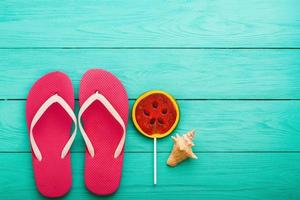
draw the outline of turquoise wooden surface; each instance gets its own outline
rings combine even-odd
[[[165,89],[179,99],[300,99],[300,50],[277,50],[254,49],[250,50],[232,49],[226,50],[215,49],[211,50],[197,49],[162,49],[149,50],[139,49],[135,50],[129,49],[116,50],[90,49],[33,49],[0,49],[0,62],[2,73],[0,80],[1,85],[10,85],[10,91],[5,87],[0,87],[0,99],[25,99],[32,84],[42,75],[52,70],[61,70],[67,73],[73,81],[76,95],[82,74],[88,69],[97,66],[112,71],[123,81],[128,91],[129,98],[133,99],[146,90],[155,89]],[[22,67],[22,73],[19,72]]]
[[[32,84],[42,75],[53,70],[65,71],[73,81],[76,95],[82,74],[91,67],[101,67],[111,71],[122,80],[128,92],[131,105],[141,92],[151,89],[163,89],[173,94],[178,100],[182,116],[179,126],[174,133],[182,133],[193,128],[197,131],[195,151],[200,159],[187,161],[175,168],[169,168],[165,163],[172,146],[170,138],[158,140],[158,186],[152,186],[152,141],[140,136],[129,121],[123,175],[120,188],[116,194],[105,198],[112,199],[230,199],[272,199],[277,200],[300,199],[300,28],[300,0],[251,0],[145,1],[86,1],[70,0],[62,2],[57,0],[35,1],[0,1],[0,199],[44,199],[36,190],[33,177],[29,144],[25,121],[25,108],[26,96]],[[83,181],[84,147],[82,138],[78,135],[72,148],[73,188],[64,199],[100,199],[86,191]]]
[[[298,199],[299,195],[299,166],[300,158],[299,154],[291,153],[225,153],[207,153],[199,154],[200,159],[196,161],[190,160],[175,168],[171,169],[164,164],[169,154],[163,153],[158,154],[158,170],[159,181],[157,186],[153,187],[152,160],[152,153],[127,153],[124,162],[123,176],[119,190],[115,195],[108,197],[108,199],[175,199],[179,198],[188,199],[211,199],[215,200],[224,199],[232,199],[236,200],[245,199]],[[0,174],[1,182],[1,195],[2,199],[20,199],[20,195],[24,199],[43,199],[36,190],[33,178],[31,164],[31,158],[29,153],[0,154],[1,159],[7,161],[0,165],[0,170],[6,172]],[[73,186],[71,191],[64,199],[101,199],[101,197],[92,195],[85,189],[83,177],[84,154],[80,153],[72,153],[73,180]]]
[[[174,134],[187,132],[194,127],[198,134],[194,141],[197,145],[193,148],[197,152],[220,152],[261,151],[265,152],[274,151],[300,151],[300,147],[299,143],[300,139],[300,125],[299,121],[300,115],[300,106],[299,101],[223,101],[201,101],[179,100],[182,118]],[[8,101],[0,101],[0,120],[1,124],[0,129],[0,152],[30,152],[29,145],[27,131],[25,120],[25,100],[10,100]],[[136,132],[130,119],[127,131],[126,152],[153,152],[153,141],[145,139],[144,137]],[[165,138],[158,141],[158,152],[169,152],[172,146],[171,138]],[[71,150],[77,152],[84,152],[85,150],[83,141],[79,133]],[[130,104],[134,102],[131,99]],[[78,107],[75,112],[78,113]],[[14,113],[9,115],[6,113]],[[22,113],[18,115],[15,113]]]
[[[300,31],[299,0],[247,0],[242,3],[238,0],[214,0],[190,1],[182,0],[176,1],[144,0],[140,1],[134,0],[124,2],[120,0],[114,1],[102,1],[92,0],[84,3],[77,0],[66,0],[63,4],[58,0],[47,0],[42,3],[36,0],[28,1],[12,0],[8,1],[2,0],[0,4],[1,24],[0,30],[2,38],[0,46],[9,48],[14,47],[112,47],[118,48],[123,47],[300,47],[299,35]]]

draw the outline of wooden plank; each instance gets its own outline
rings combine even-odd
[[[175,168],[171,168],[164,164],[169,154],[163,153],[158,153],[158,185],[153,187],[152,178],[152,153],[127,153],[125,157],[123,175],[120,188],[116,194],[105,199],[139,199],[143,198],[152,199],[207,199],[216,200],[223,199],[238,200],[242,199],[249,200],[271,199],[276,200],[298,200],[300,197],[299,187],[300,177],[299,171],[300,153],[285,154],[257,154],[247,153],[237,154],[220,153],[220,154],[208,153],[200,154],[198,160],[188,160]],[[21,154],[7,153],[9,154],[0,154],[0,159],[3,161],[0,166],[0,195],[1,199],[42,199],[35,187],[32,170],[31,161],[31,156],[29,153]],[[73,186],[70,192],[64,199],[99,199],[100,197],[92,195],[85,189],[83,176],[84,154],[80,153],[72,154],[73,182]]]
[[[251,99],[287,98],[292,99],[300,98],[300,50],[294,50],[186,50],[96,50],[22,50],[18,50],[0,50],[0,85],[5,87],[0,87],[0,99],[25,99],[29,90],[34,82],[44,74],[55,70],[59,70],[67,73],[73,81],[76,97],[81,77],[85,71],[93,67],[101,67],[110,71],[118,76],[124,84],[131,98],[136,98],[146,90],[155,89],[167,90],[177,98],[184,99],[238,99],[242,98]]]
[[[300,125],[299,121],[300,117],[300,106],[299,101],[179,101],[181,112],[181,120],[174,134],[179,133],[183,133],[191,129],[196,129],[197,135],[195,139],[195,145],[194,150],[198,152],[227,151],[300,151],[299,140],[300,142]],[[25,120],[25,101],[0,101],[0,152],[29,152],[29,142]],[[126,145],[126,152],[153,152],[153,141],[140,135],[133,126],[130,119],[128,126]],[[158,152],[169,152],[173,144],[170,137],[158,140]],[[79,131],[72,149],[73,151],[80,152],[85,152],[84,144]],[[130,101],[131,105],[134,101]],[[76,113],[79,111],[77,107]]]
[[[225,0],[169,1],[140,1],[136,0],[127,2],[117,1],[90,1],[86,2],[70,0],[66,1],[63,7],[60,0],[48,0],[41,3],[37,1],[23,2],[15,0],[13,1],[0,1],[0,47],[87,47],[218,47],[300,47],[300,12],[300,2],[296,0],[250,0],[242,2],[238,0]]]

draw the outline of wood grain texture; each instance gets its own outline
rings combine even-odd
[[[168,1],[152,0],[112,1],[46,0],[42,2],[38,1],[2,0],[0,4],[0,199],[10,200],[21,199],[45,199],[36,191],[32,170],[28,136],[25,120],[25,102],[28,91],[36,80],[46,73],[57,70],[67,73],[73,82],[77,97],[80,78],[86,70],[95,67],[103,68],[112,72],[120,78],[128,91],[131,105],[142,92],[152,89],[162,89],[174,95],[179,101],[182,119],[174,133],[183,133],[195,127],[197,133],[194,150],[200,159],[186,161],[175,168],[169,168],[165,164],[173,143],[169,137],[158,141],[158,185],[154,187],[152,181],[153,153],[153,141],[138,134],[130,120],[128,126],[123,174],[120,190],[115,194],[104,199],[127,199],[238,200],[300,200],[300,174],[300,122],[300,0],[218,0]],[[85,146],[79,131],[72,149],[73,186],[71,191],[64,199],[103,199],[89,193],[85,188],[83,178]],[[76,101],[76,114],[78,111],[78,101]]]
[[[14,1],[0,1],[0,47],[132,47],[296,47],[300,48],[300,2],[296,0],[249,0],[245,1],[235,0],[221,0],[173,1],[141,1],[135,0],[126,2],[120,1],[88,1],[72,0],[64,1],[63,7],[60,0],[34,1]]]
[[[162,89],[181,99],[238,99],[242,98],[249,99],[275,99],[282,98],[295,99],[300,98],[300,50],[294,50],[186,50],[81,50],[19,50],[0,50],[0,85],[6,87],[0,87],[0,99],[25,99],[33,83],[43,75],[51,71],[59,70],[68,74],[72,79],[77,97],[79,82],[85,71],[94,67],[100,67],[108,70],[115,74],[124,83],[130,98],[136,98],[142,93],[151,89]]]
[[[181,119],[177,128],[173,134],[179,133],[183,133],[191,129],[195,128],[197,133],[195,140],[195,145],[194,150],[197,152],[205,152],[224,151],[228,152],[237,151],[300,151],[299,140],[300,142],[300,125],[299,121],[300,115],[300,101],[179,101],[181,113]],[[29,142],[25,120],[25,101],[0,101],[0,152],[29,152]],[[140,135],[133,126],[130,119],[128,126],[126,145],[126,152],[153,152],[153,141]],[[173,143],[169,137],[158,140],[158,152],[170,152]],[[71,151],[82,152],[86,151],[80,132],[79,131]],[[131,105],[134,101],[130,101]],[[77,107],[76,113],[79,111]]]
[[[299,187],[300,177],[299,170],[300,154],[255,154],[249,153],[239,154],[207,153],[200,154],[198,160],[188,160],[175,168],[171,168],[165,165],[168,154],[164,153],[158,153],[158,184],[155,188],[152,183],[152,153],[127,153],[125,156],[123,174],[121,185],[117,193],[113,196],[105,197],[105,199],[174,199],[175,195],[177,199],[207,199],[216,200],[223,199],[238,200],[242,199],[247,200],[263,200],[267,199],[280,200],[298,200],[300,197]],[[32,170],[31,161],[31,156],[29,153],[19,154],[10,153],[8,154],[0,154],[0,160],[6,161],[0,164],[0,192],[2,199],[42,199],[35,187]],[[73,182],[73,186],[70,192],[64,199],[98,199],[102,197],[92,195],[85,189],[83,177],[84,153],[76,153],[72,154]]]

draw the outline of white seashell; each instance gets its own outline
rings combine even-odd
[[[184,160],[188,158],[198,159],[197,158],[197,156],[193,153],[192,148],[194,146],[193,139],[195,135],[195,131],[193,130],[181,136],[178,135],[174,136],[171,137],[174,142],[173,148],[171,153],[167,161],[167,164],[170,166],[175,166]]]

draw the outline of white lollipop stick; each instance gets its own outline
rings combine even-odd
[[[157,147],[156,143],[157,145],[157,140],[158,139],[154,138],[154,185],[156,185],[157,181],[157,150],[156,145]]]

